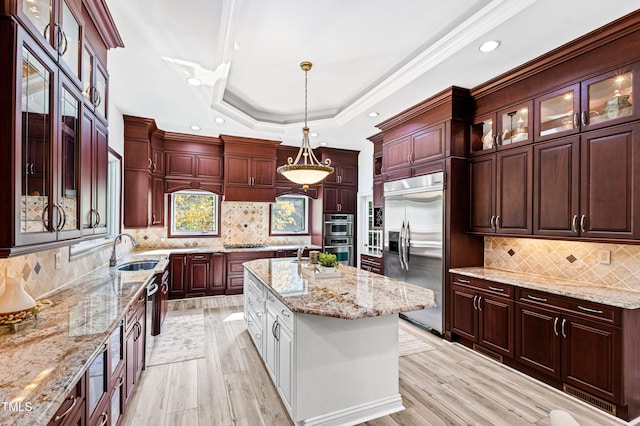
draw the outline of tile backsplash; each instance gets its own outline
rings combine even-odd
[[[209,238],[168,238],[167,228],[168,224],[163,228],[129,229],[125,231],[134,235],[141,248],[163,248],[167,247],[176,248],[203,247],[218,249],[222,249],[224,244],[260,243],[271,245],[287,245],[308,244],[312,238],[308,236],[269,236],[269,203],[243,202],[221,202],[221,233],[219,237]]]
[[[578,242],[520,238],[485,237],[484,266],[498,269],[553,277],[592,284],[631,290],[640,292],[640,245]]]

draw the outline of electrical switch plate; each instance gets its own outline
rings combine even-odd
[[[57,270],[61,269],[62,265],[62,254],[60,253],[56,253],[55,256],[55,269]]]
[[[598,263],[603,264],[607,264],[607,265],[611,263],[611,251],[609,250],[599,250],[598,253]]]

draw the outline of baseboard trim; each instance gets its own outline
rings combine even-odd
[[[306,426],[320,426],[355,425],[404,410],[405,408],[402,403],[401,395],[399,393],[392,396],[330,413],[304,420],[298,424]]]

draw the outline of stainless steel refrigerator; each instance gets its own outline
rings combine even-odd
[[[401,317],[442,334],[443,328],[443,291],[444,287],[443,244],[444,216],[443,204],[444,192],[444,173],[440,172],[397,181],[385,182],[384,187],[384,275],[433,290],[436,297],[436,308],[400,313]]]

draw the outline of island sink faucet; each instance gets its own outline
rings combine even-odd
[[[305,245],[302,245],[298,248],[297,253],[297,261],[298,265],[300,265],[303,252],[305,252],[303,251],[309,247]]]
[[[116,236],[114,240],[113,245],[111,256],[109,261],[109,265],[111,266],[115,266],[116,264],[116,244],[119,239],[123,236],[128,236],[131,240],[133,247],[137,247],[138,245],[134,238],[131,234],[125,233],[121,233]]]

